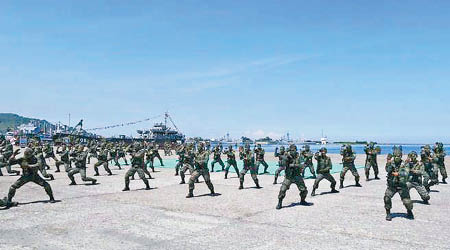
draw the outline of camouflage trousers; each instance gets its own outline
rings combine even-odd
[[[250,173],[253,180],[256,185],[259,185],[259,182],[257,176],[258,171],[256,167],[244,166],[240,173],[240,184],[243,185],[244,181],[245,174],[250,170]]]
[[[204,179],[206,184],[212,193],[213,191],[214,193],[214,188],[212,183],[211,183],[209,171],[206,165],[204,168],[195,169],[191,175],[191,176],[189,180],[189,192],[193,192],[193,191],[195,187],[194,183],[197,182],[199,177],[202,176],[203,176]]]
[[[375,175],[376,176],[378,176],[379,171],[377,162],[366,161],[365,166],[365,174],[367,179],[368,179],[370,174],[370,170],[372,167]]]
[[[412,189],[412,188],[416,189],[416,190],[420,196],[423,201],[428,201],[430,198],[430,196],[428,192],[425,187],[421,184],[416,182],[408,182],[407,184],[408,190]]]
[[[125,186],[129,188],[130,178],[131,177],[135,178],[134,177],[135,173],[137,172],[139,177],[144,183],[147,187],[149,187],[149,183],[147,179],[146,178],[144,168],[136,165],[134,165],[130,167],[130,169],[126,172],[125,177]]]
[[[446,172],[445,164],[436,164],[443,179],[447,179],[448,178],[447,171]]]
[[[211,163],[211,172],[214,172],[214,166],[217,162],[221,167],[222,165],[222,171],[224,170],[225,166],[224,161],[223,163],[222,159],[218,158],[220,159],[214,159]]]
[[[94,164],[94,168],[96,175],[99,175],[99,171],[98,167],[101,166],[103,166],[106,172],[110,175],[112,175],[112,173],[110,169],[109,170],[109,165],[108,161],[100,161],[100,160]]]
[[[439,183],[438,176],[438,169],[435,165],[432,169],[428,169],[424,171],[423,176],[423,184],[427,191],[429,191],[431,186],[433,186]]]
[[[255,162],[255,166],[257,170],[258,173],[259,171],[259,166],[262,165],[264,166],[264,173],[266,173],[269,166],[268,165],[265,161],[264,159],[260,159],[262,160],[258,160]]]
[[[185,174],[188,169],[190,174],[192,177],[192,175],[194,171],[194,169],[192,165],[187,163],[183,163],[185,164],[182,164],[182,166],[180,170],[180,176],[183,183],[185,179]]]
[[[47,172],[46,167],[45,169],[45,165],[41,164],[39,164],[39,170],[44,178],[47,178],[54,179],[53,175],[48,173]]]
[[[1,168],[6,168],[8,174],[12,174],[19,175],[20,173],[20,171],[14,170],[12,170],[11,165],[7,163],[2,163],[4,162],[0,163],[0,176],[4,175],[3,174],[1,170]]]
[[[29,174],[23,175],[16,181],[12,184],[9,190],[8,197],[8,202],[11,202],[13,197],[14,197],[17,189],[18,189],[24,185],[29,182],[33,182],[38,185],[42,187],[43,187],[50,199],[53,199],[53,195],[51,187],[47,181],[45,181],[42,177],[41,178],[37,172],[34,172]]]
[[[318,174],[313,186],[313,189],[317,189],[319,187],[319,183],[324,179],[328,180],[331,184],[331,186],[330,184],[331,189],[335,189],[336,183],[336,182],[333,176],[329,173],[323,173],[319,174]]]
[[[279,166],[275,172],[274,180],[274,184],[277,183],[277,180],[281,172],[286,170],[286,167],[284,166]]]
[[[71,170],[70,162],[67,162],[60,161],[56,162],[56,167],[58,171],[60,169],[60,165],[64,165],[65,172],[69,172],[70,168]]]
[[[400,196],[403,203],[403,204],[407,210],[412,210],[413,208],[413,204],[410,198],[409,188],[405,187],[392,187],[388,186],[385,192],[384,199],[385,209],[389,211],[392,207],[392,197],[398,192]]]
[[[286,191],[289,190],[290,187],[293,183],[298,186],[297,187],[300,192],[301,201],[302,199],[303,201],[306,197],[308,192],[303,179],[301,176],[296,176],[289,178],[285,177],[284,181],[282,182],[282,186],[281,186],[278,198],[283,200],[286,195]]]
[[[69,170],[68,175],[69,179],[73,182],[71,183],[75,183],[74,175],[79,173],[81,176],[82,181],[86,182],[91,181],[93,182],[97,180],[93,178],[91,178],[86,176],[86,168],[73,168]]]
[[[158,158],[161,166],[164,166],[161,156],[159,154],[155,155],[151,160],[153,166],[154,160],[156,158]]]
[[[302,175],[304,178],[305,174],[305,170],[308,169],[309,169],[309,170],[314,178],[316,178],[316,174],[315,173],[313,164],[305,164],[303,168],[302,169]]]
[[[98,157],[97,153],[89,153],[89,156],[87,158],[87,164],[90,164],[90,160],[93,156],[93,158],[98,158]]]
[[[228,173],[231,166],[233,166],[233,167],[235,171],[239,178],[239,170],[237,166],[237,162],[235,161],[227,161],[227,164],[225,170],[226,175]]]
[[[355,181],[358,182],[359,182],[360,177],[356,168],[354,164],[345,164],[344,163],[343,168],[340,174],[340,181],[343,182],[345,178],[346,173],[350,170],[352,174],[355,178]]]

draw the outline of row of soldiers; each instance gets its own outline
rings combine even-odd
[[[146,185],[146,189],[151,189],[145,174],[152,178],[147,169],[148,163],[153,169],[153,159],[159,156],[157,147],[144,143],[135,143],[127,145],[120,143],[116,144],[94,141],[89,143],[87,151],[83,145],[71,146],[63,145],[56,150],[62,159],[58,160],[53,152],[53,147],[47,145],[31,144],[29,148],[25,149],[23,157],[16,159],[19,151],[12,151],[12,145],[2,142],[0,149],[2,153],[2,167],[6,167],[11,174],[18,174],[11,171],[11,165],[17,164],[22,167],[23,174],[10,188],[5,204],[14,205],[13,199],[16,190],[26,183],[31,181],[43,186],[50,198],[50,202],[54,202],[53,194],[50,185],[38,175],[39,171],[44,178],[55,179],[52,175],[47,173],[48,165],[45,160],[53,157],[58,173],[62,164],[71,181],[70,185],[76,185],[73,175],[80,173],[83,181],[89,181],[96,185],[97,180],[86,176],[86,165],[89,158],[94,157],[98,159],[93,168],[98,176],[98,166],[103,166],[110,176],[111,172],[108,167],[108,161],[117,162],[122,156],[126,162],[125,152],[131,155],[131,166],[125,175],[125,187],[122,191],[128,191],[130,180],[136,172]],[[395,147],[392,154],[387,155],[388,186],[384,198],[387,215],[386,219],[390,220],[391,198],[398,191],[408,211],[408,216],[412,217],[412,203],[409,197],[409,191],[412,187],[417,190],[424,202],[428,204],[430,187],[439,183],[438,178],[438,171],[442,172],[443,184],[447,176],[444,163],[445,152],[442,143],[436,143],[432,150],[428,144],[422,148],[421,161],[417,161],[417,153],[411,151],[406,161],[402,161],[401,147]],[[240,180],[239,190],[243,188],[245,174],[249,171],[256,187],[260,188],[259,181],[257,177],[259,165],[263,165],[265,174],[268,166],[264,159],[264,151],[259,144],[251,151],[249,144],[239,148],[239,157],[243,162],[243,169],[239,171],[236,161],[236,156],[232,146],[225,150],[219,145],[212,150],[209,145],[199,143],[196,150],[194,144],[182,144],[176,151],[179,157],[175,173],[180,175],[182,180],[180,184],[185,184],[185,174],[188,169],[190,173],[188,198],[193,197],[194,183],[198,182],[198,178],[202,175],[211,193],[215,194],[213,185],[210,179],[208,165],[210,153],[214,154],[210,171],[214,171],[214,163],[219,163],[225,171],[225,178],[228,177],[229,168],[233,166]],[[308,192],[303,180],[305,169],[308,168],[316,179],[313,186],[312,196],[314,196],[321,180],[326,179],[331,183],[331,193],[337,193],[335,180],[330,173],[332,166],[331,159],[327,155],[327,149],[323,148],[313,154],[307,144],[299,153],[295,145],[290,145],[287,150],[283,147],[275,149],[275,155],[279,160],[274,182],[275,185],[281,171],[285,171],[285,177],[279,192],[277,209],[282,208],[282,203],[287,191],[292,183],[296,184],[300,192],[301,204],[307,205],[306,198]],[[350,145],[344,145],[341,149],[343,167],[340,176],[340,188],[342,188],[346,173],[350,171],[355,177],[356,186],[360,186],[359,181],[359,176],[354,163],[356,157]],[[379,179],[376,155],[382,151],[371,142],[365,149],[367,155],[365,173],[368,181],[370,168],[374,169],[375,179]],[[219,156],[224,153],[227,157],[227,166],[225,167]],[[314,172],[312,157],[317,161],[317,168]],[[163,160],[159,157],[161,165]]]

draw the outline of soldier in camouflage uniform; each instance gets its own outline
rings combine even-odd
[[[301,168],[300,157],[296,146],[292,144],[289,148],[289,150],[282,155],[279,155],[280,162],[283,162],[282,165],[286,165],[285,173],[285,177],[279,192],[278,198],[279,200],[276,209],[282,209],[282,202],[286,195],[286,192],[290,187],[292,183],[296,184],[299,191],[300,191],[301,205],[309,205],[305,200],[308,192],[301,174]]]
[[[258,173],[259,171],[259,166],[262,164],[264,167],[263,175],[264,174],[270,173],[267,171],[268,167],[269,167],[264,158],[265,152],[266,151],[262,148],[261,144],[257,144],[257,146],[254,150],[255,157],[256,161],[255,166],[257,170]]]
[[[124,145],[122,144],[118,146],[117,154],[117,158],[118,160],[123,159],[125,163],[125,165],[129,165],[127,160],[125,151],[124,149]],[[120,163],[119,165],[119,170],[120,168]]]
[[[211,182],[209,173],[208,164],[210,152],[209,150],[205,150],[205,145],[201,142],[198,147],[198,150],[196,154],[194,159],[195,169],[191,176],[189,180],[189,192],[186,198],[190,198],[193,197],[194,184],[198,179],[202,175],[204,179],[206,184],[210,190],[211,194],[215,194],[213,185]]]
[[[158,158],[161,166],[164,166],[163,161],[159,153],[159,145],[157,144],[152,148],[152,152],[153,151],[151,156],[153,157],[151,158],[153,173],[154,171],[154,159],[157,158]]]
[[[445,166],[445,158],[446,154],[442,143],[438,142],[436,142],[434,148],[433,146],[434,156],[434,161],[436,165],[439,170],[442,177],[442,182],[443,184],[447,184],[446,180],[447,176],[447,174]]]
[[[408,176],[409,176],[408,169],[402,164],[402,160],[401,149],[396,148],[394,151],[394,155],[388,153],[386,166],[387,178],[387,188],[384,197],[384,201],[386,213],[386,220],[391,222],[392,218],[390,211],[392,207],[392,197],[398,192],[403,203],[407,210],[407,218],[413,219],[414,217],[412,212],[413,206],[410,196],[409,190],[407,186]]]
[[[354,163],[356,157],[352,149],[351,145],[344,145],[341,149],[342,160],[343,168],[340,174],[340,187],[338,188],[343,188],[344,178],[345,180],[345,174],[350,170],[352,174],[355,178],[355,186],[360,187],[359,181],[360,177]]]
[[[111,147],[109,151],[110,156],[110,160],[115,163],[113,164],[118,167],[120,170],[121,168],[121,167],[118,161],[118,149],[117,145],[113,144],[111,144]]]
[[[185,184],[185,174],[187,170],[189,170],[191,177],[194,171],[194,157],[195,159],[194,145],[192,144],[188,144],[184,149],[182,165],[180,169],[180,174],[181,180],[180,184]],[[196,183],[198,183],[199,182],[197,178]]]
[[[121,191],[129,191],[130,189],[129,190],[130,177],[135,175],[134,174],[137,172],[140,178],[144,183],[146,186],[145,190],[150,190],[149,182],[148,181],[145,176],[144,168],[145,162],[144,164],[145,150],[139,143],[135,143],[134,147],[133,148],[134,152],[131,153],[131,165],[130,169],[126,172],[125,177],[125,188]]]
[[[98,161],[94,164],[94,169],[95,173],[94,176],[99,176],[99,171],[98,167],[101,166],[103,166],[106,172],[111,176],[112,174],[111,170],[109,168],[109,160],[110,162],[111,158],[112,157],[108,158],[108,152],[106,148],[106,147],[102,148],[101,148],[97,156]]]
[[[71,181],[72,182],[68,185],[77,185],[75,181],[74,175],[79,173],[81,176],[82,181],[86,182],[91,181],[93,185],[95,185],[97,181],[96,179],[92,178],[86,176],[86,167],[88,151],[84,151],[84,146],[79,144],[75,151],[71,153],[72,158],[70,160],[76,162],[74,163],[75,167],[70,169],[68,173],[68,176]]]
[[[225,180],[226,178],[227,180],[230,167],[233,166],[234,169],[239,179],[239,170],[237,166],[235,151],[233,149],[232,145],[229,145],[228,149],[227,150],[223,152],[227,157],[227,165],[225,169]]]
[[[0,207],[10,207],[17,206],[18,204],[18,202],[14,202],[8,203],[7,197],[2,198],[4,199],[0,199]]]
[[[69,171],[71,167],[70,163],[70,159],[69,154],[70,156],[70,151],[66,145],[64,145],[60,148],[58,147],[56,153],[60,155],[61,160],[57,162],[56,163],[56,168],[59,170],[60,165],[64,165],[65,171],[66,173],[69,172]]]
[[[214,166],[217,162],[222,167],[222,171],[224,171],[225,165],[222,160],[221,158],[222,150],[222,146],[220,145],[218,145],[214,148],[213,153],[213,161],[211,163],[211,172],[214,172]]]
[[[16,159],[14,154],[9,160],[10,165],[18,164],[22,169],[22,176],[10,187],[8,195],[7,204],[12,204],[12,200],[15,195],[17,189],[18,189],[24,185],[29,182],[33,182],[40,186],[44,188],[46,192],[49,197],[51,203],[54,203],[55,201],[51,187],[44,179],[39,176],[38,172],[39,166],[37,158],[33,156],[33,152],[30,148],[26,148],[23,157]]]
[[[304,150],[301,151],[301,158],[303,158],[303,162],[302,175],[303,179],[305,176],[305,170],[308,168],[312,175],[315,180],[316,178],[316,176],[313,164],[313,154],[310,150],[310,146],[308,145],[304,145]]]
[[[409,171],[409,178],[407,184],[408,189],[412,188],[416,189],[424,203],[425,204],[429,204],[430,195],[426,189],[423,185],[422,178],[423,173],[425,172],[423,163],[417,160],[417,154],[414,150],[412,152],[408,154],[408,158],[405,162],[406,167]]]
[[[186,144],[182,144],[177,147],[176,146],[175,152],[178,157],[177,163],[175,167],[175,176],[177,176],[179,175],[179,171],[183,164],[184,157]]]
[[[5,145],[3,150],[1,151],[4,158],[5,163],[3,165],[4,168],[6,168],[8,174],[11,174],[20,175],[20,171],[14,170],[12,170],[11,166],[8,161],[9,161],[9,159],[14,153],[13,145],[7,141],[5,139]],[[0,172],[2,176],[3,174],[1,173],[1,169]],[[0,169],[2,168],[0,165]]]
[[[49,159],[49,158],[53,159],[55,163],[59,161],[58,160],[55,155],[53,147],[49,144],[51,143],[46,143],[43,151],[45,154],[45,159]],[[54,172],[59,172],[61,171],[58,171],[58,168],[57,171]]]
[[[38,168],[44,178],[49,178],[50,180],[54,180],[54,176],[52,174],[48,174],[46,170],[46,165],[45,157],[42,151],[42,149],[41,147],[37,147],[34,149],[34,153],[36,158],[38,162]]]
[[[379,180],[378,173],[379,173],[377,161],[377,156],[381,151],[380,147],[375,147],[375,143],[371,142],[367,145],[366,146],[364,150],[366,154],[365,170],[366,180],[367,182],[369,179],[370,173],[370,169],[373,168],[376,180]]]
[[[246,173],[249,171],[253,180],[256,185],[256,188],[261,188],[259,184],[259,181],[257,177],[258,171],[255,165],[255,160],[254,155],[251,149],[249,144],[246,144],[244,149],[241,146],[239,154],[240,158],[243,162],[243,168],[240,173],[240,184],[239,189],[243,189],[244,178]]]
[[[280,151],[278,151],[278,147],[275,149],[274,156],[279,158],[278,165],[279,166],[275,172],[274,180],[273,185],[277,184],[277,180],[281,172],[286,170],[287,165],[285,153],[285,148],[286,147],[282,146],[280,147]]]
[[[439,183],[438,178],[438,169],[435,165],[433,161],[433,156],[431,152],[431,147],[428,145],[426,145],[422,147],[421,154],[421,161],[424,166],[423,180],[423,184],[427,191],[430,192],[430,187]]]
[[[317,178],[314,183],[313,190],[311,194],[311,196],[315,196],[315,192],[319,186],[320,181],[324,179],[327,179],[331,184],[331,193],[336,193],[340,192],[335,189],[336,183],[335,179],[334,178],[330,173],[330,172],[332,168],[332,163],[330,157],[327,156],[327,149],[322,147],[318,153],[317,151],[314,157],[316,159],[317,163]]]
[[[97,148],[98,150],[98,145],[95,143],[90,143],[88,147],[89,156],[88,156],[87,160],[87,164],[90,164],[90,160],[91,158],[95,158],[98,159]]]

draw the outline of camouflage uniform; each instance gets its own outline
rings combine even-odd
[[[60,155],[61,160],[57,162],[56,161],[56,166],[59,171],[59,169],[60,165],[64,165],[65,171],[66,173],[69,172],[70,168],[71,168],[69,155],[70,153],[70,152],[65,144],[60,151],[58,147],[57,154],[61,154]]]
[[[385,192],[384,199],[385,208],[386,212],[386,220],[390,221],[392,218],[390,211],[392,207],[392,197],[398,192],[403,203],[407,210],[409,219],[414,217],[412,212],[413,206],[410,196],[409,190],[407,186],[408,176],[409,176],[408,169],[402,164],[401,153],[399,154],[394,152],[394,157],[391,153],[387,157],[386,171],[387,173],[387,188]]]
[[[264,159],[265,151],[261,146],[261,144],[259,144],[258,143],[257,148],[254,149],[255,159],[256,159],[255,166],[257,170],[258,174],[259,172],[259,166],[261,165],[265,166],[264,167],[263,175],[264,174],[270,173],[267,170],[269,166],[268,165]]]
[[[4,164],[1,164],[4,166],[0,166],[0,175],[4,175],[1,173],[1,169],[2,167],[6,168],[8,174],[11,174],[20,175],[20,171],[14,170],[12,170],[11,165],[8,161],[10,158],[14,153],[13,145],[6,141],[5,140],[6,145],[2,152],[3,154],[4,160]]]
[[[214,166],[217,162],[222,167],[222,171],[224,171],[225,166],[221,158],[222,150],[221,146],[216,146],[213,151],[213,161],[211,163],[211,172],[214,172]]]
[[[332,163],[330,157],[326,156],[327,150],[326,148],[321,148],[319,153],[318,151],[315,155],[315,159],[317,160],[317,178],[314,183],[313,190],[311,194],[313,196],[315,196],[315,192],[318,187],[321,180],[326,179],[331,183],[331,192],[336,193],[340,192],[335,189],[336,183],[335,179],[334,178],[330,173],[330,172],[332,168]]]
[[[46,164],[44,155],[41,148],[39,147],[38,146],[35,150],[35,156],[38,162],[38,168],[44,178],[48,178],[52,180],[54,180],[54,176],[52,174],[48,174],[46,170]]]
[[[316,178],[316,174],[314,170],[313,161],[313,154],[310,150],[310,149],[309,145],[305,145],[304,148],[305,149],[301,151],[301,156],[303,160],[302,177],[305,177],[305,169],[307,169],[308,168],[312,175],[315,180]]]
[[[56,157],[52,146],[48,143],[45,147],[43,151],[44,151],[45,155],[45,159],[48,159],[49,158],[53,159],[55,163],[59,161],[58,160]],[[55,172],[60,172],[58,171],[57,171]]]
[[[183,144],[176,148],[175,152],[178,157],[177,163],[175,167],[175,176],[179,175],[179,171],[183,164],[185,151],[185,145]]]
[[[366,180],[367,181],[369,180],[370,172],[370,168],[373,168],[375,177],[375,179],[379,180],[378,173],[379,173],[377,161],[377,156],[380,152],[381,151],[380,147],[375,147],[375,143],[371,142],[370,144],[366,146],[364,150],[366,154],[365,170]]]
[[[421,161],[424,166],[423,180],[423,184],[427,191],[429,192],[431,186],[436,185],[439,183],[438,178],[438,169],[433,162],[433,156],[431,152],[431,147],[428,145],[424,145],[426,146],[422,147],[421,154]]]
[[[232,146],[230,145],[228,149],[224,153],[227,157],[227,165],[225,169],[225,180],[226,178],[227,180],[230,167],[233,166],[234,169],[239,179],[239,170],[237,166],[235,151],[234,151]]]
[[[40,186],[44,188],[46,192],[50,199],[50,202],[55,202],[52,190],[50,185],[44,179],[39,176],[38,171],[39,166],[37,158],[33,156],[33,152],[30,148],[26,148],[23,157],[18,159],[12,158],[8,161],[12,165],[16,164],[20,165],[23,171],[22,176],[10,187],[8,195],[7,203],[12,203],[12,200],[15,194],[17,189],[18,189],[24,185],[29,182],[33,182]]]
[[[240,158],[243,162],[243,168],[240,173],[240,184],[239,189],[243,189],[244,178],[246,173],[250,170],[251,176],[257,188],[260,188],[259,183],[259,181],[257,177],[258,171],[255,165],[255,159],[252,151],[251,150],[249,145],[247,144],[245,147],[245,149],[241,148],[239,154]]]
[[[118,159],[123,159],[125,163],[125,165],[129,165],[126,157],[125,151],[123,147],[123,145],[119,145],[117,152],[117,159],[120,160]],[[120,168],[120,163],[119,165],[119,170]]]
[[[196,154],[195,155],[194,164],[195,162],[195,169],[191,176],[189,180],[189,192],[186,198],[190,198],[193,197],[194,184],[195,180],[196,182],[201,175],[204,179],[206,184],[210,190],[211,194],[215,194],[213,185],[211,182],[209,173],[208,164],[210,152],[209,150],[205,150],[205,146],[201,143],[198,148],[198,150]]]
[[[424,188],[422,180],[422,176],[425,171],[424,166],[421,162],[417,160],[417,153],[413,151],[408,155],[408,159],[404,162],[405,168],[409,169],[409,179],[407,183],[408,190],[412,188],[416,189],[424,203],[427,204],[430,198],[429,194],[425,187]]]
[[[89,155],[87,159],[87,164],[90,164],[90,160],[92,157],[98,159],[97,149],[97,145],[95,144],[93,144],[89,146],[88,151],[89,151]]]
[[[92,184],[96,184],[97,180],[86,176],[86,166],[87,156],[88,152],[84,151],[84,147],[80,145],[77,150],[77,151],[72,153],[72,157],[74,157],[70,159],[75,162],[75,168],[71,168],[68,173],[68,176],[71,181],[72,182],[68,185],[76,185],[74,175],[79,173],[81,176],[82,181],[87,182],[91,180]]]
[[[157,144],[153,149],[151,163],[152,161],[152,166],[154,166],[154,158],[158,158],[161,166],[164,166],[163,161],[159,153],[158,146]]]
[[[182,165],[180,170],[180,174],[181,180],[180,184],[185,184],[185,174],[188,169],[190,173],[191,176],[193,174],[194,170],[194,160],[195,156],[194,149],[192,144],[190,144],[186,146],[187,147],[183,150],[182,159]]]
[[[292,183],[296,184],[299,191],[300,191],[301,203],[302,205],[306,205],[307,203],[305,200],[308,192],[301,174],[301,167],[299,154],[295,145],[291,145],[288,151],[282,155],[279,156],[280,161],[285,162],[287,166],[285,170],[285,177],[283,182],[278,196],[279,201],[276,208],[281,210],[282,206],[282,202],[286,195],[286,192],[290,187]]]
[[[112,175],[112,173],[110,169],[109,168],[109,161],[111,158],[108,159],[108,152],[105,147],[102,149],[101,149],[97,157],[98,161],[94,164],[94,169],[95,173],[94,176],[99,176],[99,171],[98,167],[101,166],[103,166],[108,175]]]
[[[439,170],[442,177],[442,183],[446,184],[447,174],[445,166],[445,158],[446,154],[442,143],[437,142],[434,147],[433,149],[434,153],[434,157],[435,157],[434,161],[436,165]]]
[[[137,172],[140,178],[144,183],[146,186],[146,190],[150,189],[149,183],[145,176],[144,168],[145,162],[144,164],[145,150],[138,144],[137,143],[134,147],[135,152],[131,154],[131,165],[130,169],[126,172],[125,177],[125,188],[121,191],[129,191],[130,189],[129,190],[130,177],[135,175],[134,174]]]
[[[110,160],[114,162],[115,166],[117,166],[120,170],[121,168],[121,167],[118,161],[118,151],[117,146],[113,145],[110,150],[109,152],[110,156]]]
[[[277,171],[276,169],[274,179],[273,185],[277,184],[277,180],[279,176],[282,171],[285,171],[287,164],[287,158],[285,155],[285,147],[283,146],[280,147],[280,152],[278,152],[278,148],[275,149],[274,156],[279,158]]]
[[[341,148],[341,154],[343,158],[342,160],[343,168],[340,174],[340,187],[338,188],[343,188],[344,178],[345,180],[345,175],[349,169],[355,178],[356,186],[361,187],[359,183],[360,176],[359,175],[354,163],[356,157],[352,149],[351,145],[345,145],[345,146]]]

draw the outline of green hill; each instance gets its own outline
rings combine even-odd
[[[47,121],[38,119],[25,117],[17,115],[18,114],[8,113],[0,113],[0,133],[4,133],[8,131],[8,129],[14,130],[15,129],[20,125],[26,123],[28,123],[32,121],[37,121],[40,126],[43,127],[45,123],[45,126],[53,126],[52,124]]]

